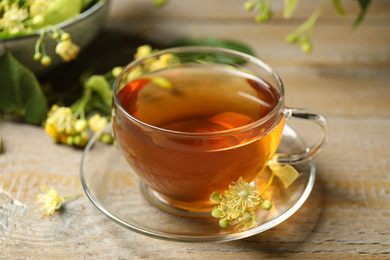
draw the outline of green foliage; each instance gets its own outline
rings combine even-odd
[[[205,37],[205,38],[193,40],[189,39],[183,39],[178,41],[174,43],[171,47],[184,46],[205,46],[225,48],[238,51],[244,53],[255,56],[254,51],[246,45],[235,41],[224,40],[220,40],[214,37]],[[200,54],[196,58],[203,61],[208,62],[215,62],[227,64],[241,64],[245,63],[245,60],[221,54]],[[194,59],[194,57],[191,58]],[[198,54],[193,54],[196,55]]]
[[[371,0],[357,0],[361,9],[361,10],[358,16],[355,20],[353,24],[353,27],[354,29],[358,27],[363,20],[368,9],[369,5],[371,2]]]
[[[0,57],[0,76],[1,80],[0,87],[0,111],[22,117],[27,122],[33,124],[38,124],[45,120],[47,113],[47,105],[45,97],[36,78],[33,73],[17,61],[10,52],[6,51],[5,54]]]
[[[41,28],[48,25],[54,25],[65,21],[76,16],[81,12],[83,5],[83,1],[81,0],[58,0],[43,14],[44,20],[43,24],[39,24],[39,28]]]
[[[341,16],[345,16],[345,12],[341,4],[341,0],[332,0],[332,4],[335,11],[335,12]]]

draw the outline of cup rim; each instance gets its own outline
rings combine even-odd
[[[152,53],[139,59],[134,60],[125,67],[117,78],[115,79],[113,87],[113,95],[114,105],[118,107],[125,116],[134,123],[141,127],[154,132],[158,132],[164,134],[184,137],[203,138],[223,136],[235,134],[252,129],[262,124],[270,119],[282,108],[284,100],[284,86],[280,77],[273,68],[258,58],[251,55],[234,50],[219,47],[199,46],[183,46],[179,47],[169,48]],[[280,88],[280,97],[275,107],[265,116],[251,123],[238,127],[226,130],[205,133],[185,132],[166,129],[146,123],[129,114],[120,103],[118,99],[117,92],[116,90],[120,79],[130,68],[136,66],[146,60],[154,57],[169,53],[172,54],[185,53],[189,53],[191,52],[208,52],[223,53],[238,56],[249,62],[255,63],[271,74],[276,80]]]

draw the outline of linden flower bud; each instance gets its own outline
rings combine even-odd
[[[41,64],[44,66],[48,66],[50,65],[52,60],[51,59],[49,56],[45,55],[46,56],[43,56],[41,60]]]
[[[32,23],[35,25],[39,25],[43,23],[44,21],[44,17],[41,15],[37,15],[33,18]]]
[[[122,71],[124,69],[121,67],[115,67],[114,69],[113,67],[112,73],[113,77],[118,77]]]
[[[68,40],[64,40],[58,43],[55,49],[55,52],[60,56],[62,60],[66,62],[70,62],[72,60],[76,59],[80,51],[80,47],[72,43],[72,42],[69,38]]]
[[[99,114],[95,114],[95,115],[91,117],[88,121],[89,126],[90,128],[93,132],[97,132],[104,128],[107,124],[108,123],[106,118],[105,117],[101,117]]]
[[[59,33],[55,31],[54,33],[53,31],[52,37],[53,39],[57,39],[60,38],[60,34]]]
[[[304,51],[306,53],[310,53],[312,50],[312,46],[310,42],[306,41],[305,41],[301,43],[301,47],[302,51]]]
[[[66,140],[66,143],[69,145],[73,145],[74,143],[74,137],[72,136],[68,136]]]
[[[77,132],[82,132],[86,130],[88,125],[86,120],[84,119],[78,119],[75,124],[74,127]]]
[[[137,48],[137,51],[135,55],[134,56],[135,59],[139,59],[145,56],[150,54],[151,52],[152,54],[152,47],[148,45],[142,45]]]
[[[33,59],[37,61],[40,60],[42,58],[42,54],[40,52],[36,52],[38,53],[35,53],[33,58],[35,58]]]
[[[230,222],[229,220],[225,218],[226,219],[220,219],[219,224],[222,228],[225,228],[229,226]]]
[[[210,196],[210,200],[214,203],[216,204],[220,204],[222,200],[221,195],[222,194],[218,191],[214,191]]]
[[[297,35],[293,33],[294,34],[290,34],[286,36],[286,41],[289,43],[293,43],[297,41],[298,39],[298,35]]]
[[[244,4],[244,9],[248,11],[251,11],[253,9],[254,5],[255,4],[251,1],[249,1]]]
[[[265,210],[269,211],[272,207],[273,205],[271,201],[269,200],[264,200],[262,204],[262,208]]]
[[[71,37],[69,33],[63,33],[61,36],[61,41],[66,41],[71,39]]]
[[[73,137],[73,144],[77,146],[81,146],[80,145],[82,141],[82,139],[81,135],[77,135]]]
[[[108,144],[112,144],[113,140],[112,135],[110,134],[103,134],[101,138],[102,142]]]
[[[214,206],[214,207],[212,211],[212,213],[211,213],[214,218],[221,218],[223,214],[221,210],[220,210],[218,205]]]

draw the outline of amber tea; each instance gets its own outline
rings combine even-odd
[[[250,74],[234,68],[200,64],[187,64],[176,68],[153,73],[128,83],[117,92],[117,97],[123,113],[116,108],[113,124],[116,139],[127,160],[143,182],[175,206],[196,211],[209,204],[209,195],[216,190],[224,191],[232,181],[237,181],[240,176],[249,181],[253,180],[275,153],[281,139],[284,123],[284,115],[275,109],[281,98],[278,90],[266,82]],[[169,88],[156,84],[154,78],[162,78],[171,83]]]

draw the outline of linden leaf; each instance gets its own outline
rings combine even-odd
[[[56,0],[52,6],[43,14],[44,19],[43,23],[39,24],[39,28],[41,28],[48,25],[54,25],[65,21],[78,15],[81,11],[83,7],[83,1],[81,0]]]
[[[353,24],[353,28],[357,28],[364,19],[366,13],[368,9],[369,5],[371,2],[371,0],[357,0],[361,9],[361,10],[358,16],[354,22]]]
[[[179,40],[172,44],[170,47],[186,46],[207,46],[224,48],[234,50],[248,54],[252,56],[256,56],[255,55],[254,51],[249,47],[241,43],[233,41],[223,40],[218,39],[214,37],[205,37],[205,38],[194,40],[189,40],[185,39]],[[210,62],[216,62],[226,64],[244,64],[246,61],[243,59],[230,56],[222,54],[213,54],[199,53],[195,53],[191,55],[193,60],[201,60],[207,63]]]
[[[0,88],[0,111],[23,117],[26,122],[33,124],[37,124],[46,119],[47,111],[47,106],[46,99],[34,74],[15,59],[10,52],[6,51],[0,58],[0,77],[1,81]]]
[[[284,188],[288,188],[296,179],[299,175],[295,168],[289,165],[281,166],[277,164],[272,164],[269,166],[273,173],[280,179],[284,186]]]
[[[341,16],[345,16],[345,12],[341,4],[341,1],[339,0],[332,0],[332,4],[335,11],[335,12]]]

